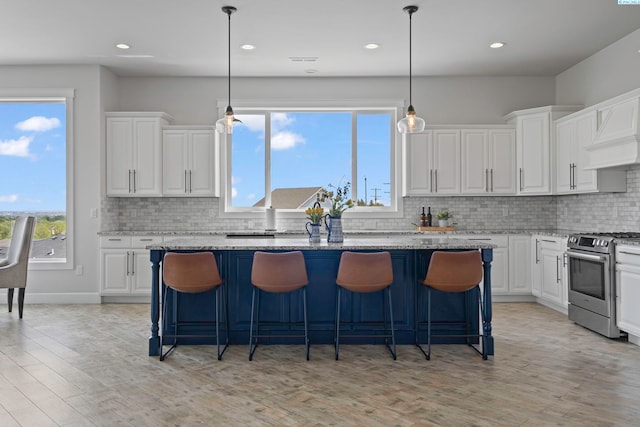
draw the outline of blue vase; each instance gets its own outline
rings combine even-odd
[[[311,243],[320,243],[320,224],[316,224],[309,222],[307,222],[305,226],[306,230],[308,234],[310,244]]]
[[[333,217],[327,214],[324,219],[326,227],[328,231],[327,239],[328,243],[340,243],[344,241],[341,217]]]

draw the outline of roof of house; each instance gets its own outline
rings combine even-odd
[[[313,198],[315,198],[317,193],[325,190],[321,187],[302,187],[300,188],[277,188],[271,192],[271,205],[273,208],[286,209],[296,209],[303,206]],[[259,207],[264,206],[265,201],[264,197],[257,202],[252,206]]]
[[[51,238],[43,239],[33,239],[30,250],[30,258],[66,258],[66,235],[62,234]],[[10,239],[2,239],[0,242],[0,258],[3,258],[7,256],[8,248],[10,244]]]

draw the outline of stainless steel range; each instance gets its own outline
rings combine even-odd
[[[608,337],[615,338],[620,337],[621,333],[617,326],[616,302],[615,267],[615,239],[627,239],[636,240],[640,239],[640,233],[619,232],[615,233],[577,234],[569,236],[567,252],[569,291],[568,299],[569,303],[568,312],[569,319],[596,332]]]

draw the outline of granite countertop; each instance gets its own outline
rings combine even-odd
[[[393,236],[410,235],[426,237],[441,236],[453,236],[457,234],[468,235],[472,234],[485,235],[493,234],[496,235],[507,235],[511,234],[522,235],[531,235],[536,234],[557,237],[567,237],[576,231],[556,229],[533,230],[527,229],[517,229],[469,230],[459,230],[442,232],[440,231],[418,231],[413,230],[344,230],[345,236],[389,235]],[[262,236],[285,237],[306,236],[305,230],[280,230],[268,231],[262,230],[248,231],[228,230],[206,231],[162,231],[136,230],[132,231],[114,230],[108,231],[99,231],[98,236],[162,236],[166,237],[177,236],[181,237],[186,236],[200,236],[204,237],[211,236]]]
[[[427,249],[484,249],[495,248],[496,245],[478,241],[471,241],[446,237],[439,238],[427,237],[420,235],[389,235],[382,237],[345,237],[344,243],[328,243],[324,241],[311,244],[307,238],[263,238],[259,236],[252,238],[230,238],[223,236],[194,236],[190,238],[179,238],[162,243],[152,244],[146,247],[147,249],[176,250],[404,250]]]

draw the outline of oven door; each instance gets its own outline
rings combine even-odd
[[[611,286],[610,255],[606,254],[598,254],[572,250],[567,250],[566,253],[568,264],[568,279],[569,283],[568,298],[569,303],[599,314],[606,317],[611,317],[613,313]]]

